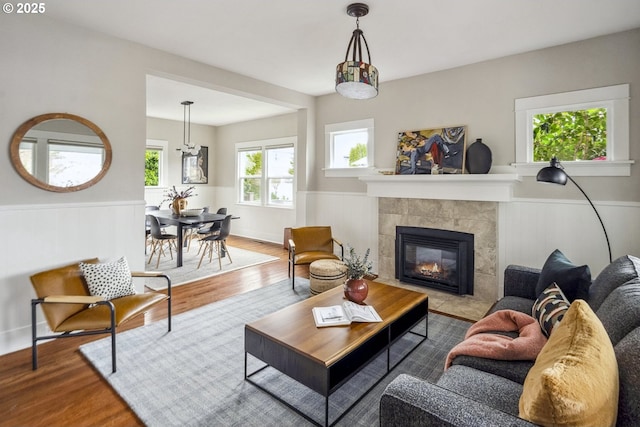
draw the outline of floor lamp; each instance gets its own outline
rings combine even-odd
[[[596,208],[590,199],[584,191],[564,170],[557,158],[553,157],[550,162],[550,166],[545,167],[538,172],[536,179],[539,182],[565,185],[568,179],[577,187],[587,200],[593,209],[602,227],[606,239],[609,256],[609,262],[612,263],[612,257],[611,248],[607,232],[603,222]]]

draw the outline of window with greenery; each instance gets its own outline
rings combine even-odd
[[[167,179],[166,175],[168,168],[167,166],[168,160],[165,154],[168,146],[168,142],[159,140],[147,140],[145,155],[145,187],[166,187]]]
[[[562,111],[554,113],[533,114],[533,162],[548,162],[551,158],[556,157],[561,161],[598,160],[607,160],[607,108],[593,108],[574,111]]]
[[[516,161],[513,165],[521,176],[534,176],[540,168],[542,163],[547,163],[554,157],[558,158],[571,175],[584,176],[629,176],[632,162],[629,158],[629,84],[613,86],[525,98],[515,100],[516,136]]]
[[[282,138],[284,139],[270,140],[250,143],[238,144],[236,148],[237,152],[239,203],[266,206],[292,207],[294,199],[294,161],[295,155],[293,138]]]
[[[325,128],[325,176],[356,176],[364,174],[366,169],[374,168],[374,143],[373,130],[374,126],[373,119],[366,119],[357,121],[326,125]]]

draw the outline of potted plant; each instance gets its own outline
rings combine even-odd
[[[195,189],[194,185],[189,187],[186,190],[178,191],[174,185],[165,195],[165,199],[161,203],[168,201],[170,209],[172,210],[174,214],[178,214],[187,207],[187,198],[197,195],[192,193]]]
[[[371,273],[372,263],[368,259],[370,251],[369,247],[366,251],[364,257],[360,258],[353,247],[348,247],[348,255],[343,261],[347,268],[347,279],[344,286],[344,293],[346,298],[356,303],[361,304],[366,298],[368,294],[368,286],[364,276]]]

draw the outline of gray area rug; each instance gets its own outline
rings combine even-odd
[[[152,262],[145,265],[147,270],[160,271],[169,275],[172,281],[172,286],[179,286],[196,280],[215,276],[224,273],[237,270],[244,268],[277,260],[279,258],[260,253],[233,247],[228,248],[233,262],[231,264],[228,257],[222,257],[222,269],[220,269],[216,253],[213,254],[212,261],[209,263],[208,255],[203,259],[201,267],[197,268],[201,255],[197,255],[198,247],[197,242],[193,242],[192,246],[189,252],[183,251],[183,267],[176,267],[176,253],[173,254],[173,260],[167,252],[167,256],[161,257],[159,267],[156,267],[157,259],[157,255],[154,255]],[[150,279],[145,281],[145,286],[155,290],[166,289],[166,282],[163,280],[156,280]],[[148,262],[150,254],[146,254],[146,261]]]
[[[244,380],[244,324],[310,296],[308,280],[297,277],[295,292],[287,280],[199,308],[173,317],[173,332],[167,333],[165,320],[118,334],[117,342],[118,372],[111,373],[109,338],[82,345],[80,350],[145,424],[151,426],[303,426],[311,423],[266,393]],[[379,399],[386,385],[401,372],[434,382],[441,375],[448,350],[463,339],[470,323],[430,312],[428,319],[428,339],[402,362],[355,406],[337,425],[342,426],[378,426]],[[252,378],[287,400],[319,422],[324,422],[324,398],[271,368],[267,368]],[[384,353],[330,396],[330,421],[332,421],[361,394],[359,390],[366,389],[383,375],[386,359]],[[394,345],[392,361],[398,360],[409,344],[418,338],[408,333],[406,340]],[[261,362],[249,355],[249,373],[262,366]],[[424,322],[416,331],[424,333]]]

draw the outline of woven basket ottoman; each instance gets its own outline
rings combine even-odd
[[[342,261],[336,260],[318,260],[311,263],[309,267],[310,281],[310,288],[311,294],[315,295],[338,286],[342,286],[346,279],[347,266]]]

